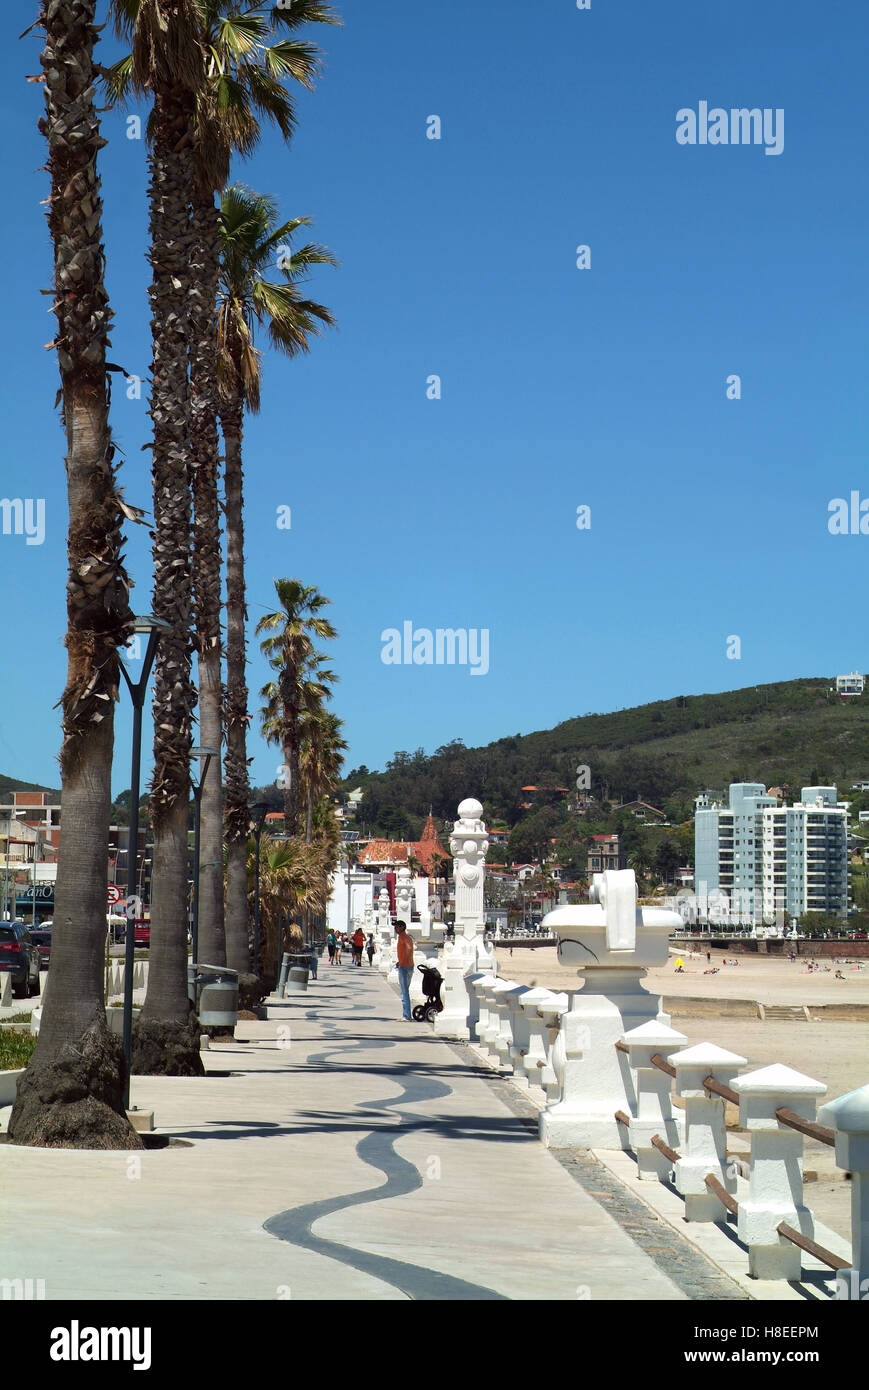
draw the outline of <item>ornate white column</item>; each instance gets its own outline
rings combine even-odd
[[[461,801],[449,847],[454,857],[455,899],[455,936],[453,942],[444,944],[443,957],[444,984],[442,991],[445,1009],[435,1020],[435,1033],[468,1041],[471,1035],[470,1021],[477,1003],[470,997],[466,976],[480,972],[497,974],[497,964],[493,953],[484,941],[485,916],[484,899],[485,857],[489,844],[480,802],[472,798]]]

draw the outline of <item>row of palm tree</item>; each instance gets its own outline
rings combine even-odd
[[[299,284],[310,267],[335,259],[313,243],[279,260],[276,277],[266,274],[278,246],[308,221],[279,222],[273,201],[227,183],[231,158],[254,150],[265,119],[288,140],[296,123],[291,84],[312,87],[320,66],[320,50],[296,35],[308,23],[339,23],[329,4],[292,0],[278,7],[241,0],[109,0],[109,13],[130,54],[108,70],[95,63],[96,0],[40,0],[46,114],[41,126],[48,142],[59,359],[69,496],[68,677],[63,697],[63,829],[56,899],[52,970],[40,1040],[9,1125],[16,1142],[118,1147],[138,1145],[122,1111],[123,1062],[107,1030],[99,985],[103,939],[114,703],[119,685],[118,652],[132,632],[121,524],[124,515],[138,519],[116,486],[108,413],[107,348],[111,316],[103,279],[102,210],[96,157],[103,142],[93,91],[99,74],[115,100],[148,99],[150,264],[154,615],[163,625],[154,677],[153,880],[150,987],[137,1031],[185,1066],[198,1063],[196,1030],[190,1028],[186,987],[188,815],[193,722],[198,701],[201,745],[220,746],[226,730],[226,810],[217,759],[202,791],[201,954],[249,969],[246,845],[248,840],[242,448],[244,413],[259,409],[261,376],[256,330],[265,326],[273,346],[291,356],[308,349],[310,338],[333,320],[328,310],[304,297]],[[225,703],[221,670],[218,421],[224,442],[227,543],[227,659]],[[289,749],[296,820],[303,742]],[[226,895],[219,865],[223,838],[227,845]],[[310,837],[315,835],[316,802],[312,800]],[[191,677],[195,650],[199,690]]]

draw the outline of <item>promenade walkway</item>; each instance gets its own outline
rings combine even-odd
[[[307,993],[269,1001],[267,1021],[239,1023],[237,1040],[205,1052],[206,1079],[134,1078],[132,1103],[155,1112],[156,1126],[172,1143],[140,1154],[0,1148],[0,1181],[16,1200],[5,1204],[0,1251],[0,1277],[44,1279],[47,1299],[93,1299],[624,1300],[739,1299],[746,1295],[637,1200],[589,1154],[557,1158],[536,1140],[536,1124],[505,1083],[487,1074],[468,1048],[436,1039],[428,1025],[403,1022],[396,991],[366,966],[323,966]]]

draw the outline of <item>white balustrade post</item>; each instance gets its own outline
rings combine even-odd
[[[736,1174],[727,1164],[726,1143],[725,1100],[704,1089],[703,1082],[709,1076],[721,1084],[730,1086],[740,1067],[746,1064],[745,1058],[706,1042],[670,1055],[669,1061],[676,1071],[675,1093],[685,1102],[685,1131],[682,1146],[683,1155],[675,1166],[675,1186],[685,1199],[685,1220],[726,1224],[727,1210],[718,1197],[705,1186],[705,1177],[711,1173],[731,1195],[736,1189]]]
[[[562,1097],[566,1056],[562,1026],[562,1022],[570,1007],[570,996],[562,992],[553,995],[551,1000],[544,1001],[540,1006],[539,1011],[543,1017],[548,1046],[546,1062],[540,1073],[540,1080],[545,1093],[547,1104],[556,1104]]]
[[[801,1249],[778,1234],[777,1227],[782,1221],[811,1239],[815,1231],[812,1213],[802,1202],[803,1134],[784,1125],[776,1116],[777,1109],[786,1108],[813,1123],[818,1099],[828,1087],[785,1066],[778,1064],[738,1077],[732,1088],[740,1095],[740,1123],[751,1138],[750,1197],[739,1202],[738,1234],[749,1250],[749,1276],[760,1279],[800,1280],[801,1274]]]
[[[488,1001],[488,1016],[484,1027],[479,1030],[482,1044],[488,1049],[490,1063],[501,1066],[496,1044],[500,1034],[502,1018],[500,1007],[500,996],[515,987],[515,982],[504,980],[496,977],[493,982],[484,987],[483,995]]]
[[[516,1039],[516,1055],[514,1059],[514,1075],[518,1078],[520,1065],[524,1071],[528,1088],[542,1088],[540,1078],[542,1069],[546,1064],[549,1045],[545,1021],[540,1009],[541,1005],[554,997],[552,991],[538,987],[528,989],[518,1002],[525,1019],[525,1035]]]
[[[481,1046],[484,1046],[484,1034],[489,1022],[490,999],[487,993],[487,987],[496,982],[497,977],[487,973],[475,973],[467,977],[469,984],[469,992],[475,1002],[473,1023],[470,1028],[471,1038]]]
[[[499,993],[496,1004],[499,1022],[493,1038],[494,1049],[505,1071],[510,1072],[514,1070],[513,1050],[516,1019],[522,1014],[518,1004],[522,996],[531,987],[511,982],[509,988]]]
[[[632,1117],[628,1132],[629,1144],[636,1154],[639,1179],[666,1181],[674,1164],[650,1142],[656,1135],[673,1149],[681,1142],[681,1126],[673,1112],[671,1100],[671,1077],[652,1063],[652,1056],[659,1055],[665,1061],[688,1041],[686,1036],[667,1026],[652,1021],[626,1032],[624,1040],[629,1050],[629,1064],[635,1075],[636,1113]]]
[[[835,1153],[837,1166],[851,1174],[851,1220],[852,1268],[837,1272],[837,1299],[844,1301],[864,1301],[869,1299],[869,1085],[857,1089],[823,1106],[819,1113],[820,1122],[835,1129]]]

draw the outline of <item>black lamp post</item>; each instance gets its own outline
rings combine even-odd
[[[266,815],[269,809],[266,802],[249,803],[248,808],[251,813],[254,824],[255,848],[255,887],[254,910],[254,948],[253,971],[254,975],[259,976],[259,936],[260,914],[260,841]]]
[[[194,822],[193,900],[192,937],[192,957],[195,964],[198,960],[199,885],[200,875],[200,843],[202,791],[211,759],[219,755],[219,750],[212,748],[197,748],[191,749],[191,758],[199,758],[204,760],[198,785],[193,785],[192,789],[195,803]]]
[[[123,663],[119,658],[120,669],[129,690],[133,706],[133,723],[130,816],[128,839],[127,924],[125,939],[125,957],[123,1042],[126,1070],[124,1089],[124,1107],[129,1109],[131,1059],[133,974],[134,960],[134,923],[131,905],[136,897],[142,716],[147,685],[155,657],[161,633],[171,629],[171,624],[152,616],[134,618],[134,633],[148,633],[148,643],[139,680],[133,683]]]

